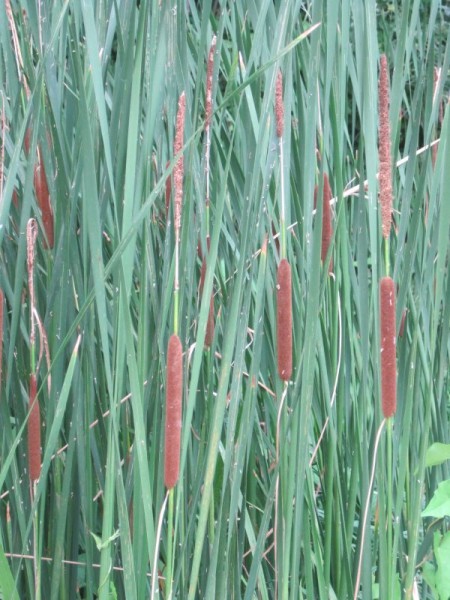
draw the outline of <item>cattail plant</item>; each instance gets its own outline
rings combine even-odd
[[[179,156],[175,165],[173,177],[174,189],[174,214],[175,248],[174,303],[174,331],[168,342],[166,370],[166,408],[165,431],[164,476],[164,482],[168,492],[169,507],[168,516],[166,579],[167,597],[171,598],[172,588],[173,556],[174,489],[179,477],[180,452],[181,442],[182,398],[183,377],[182,370],[182,347],[178,332],[179,276],[179,252],[183,190],[184,166],[182,151],[184,143],[184,131],[186,100],[184,91],[180,96],[178,104],[174,145],[174,154]]]
[[[332,218],[332,212],[330,202],[332,198],[332,193],[327,174],[323,173],[323,193],[322,197],[323,201],[322,218],[322,235],[321,258],[322,262],[325,262],[327,256],[333,233]],[[317,207],[317,195],[320,187],[316,185],[314,191],[314,206]],[[331,274],[333,270],[333,259],[331,256],[328,271]]]
[[[391,277],[383,277],[380,282],[380,316],[381,368],[381,395],[382,411],[385,418],[390,418],[395,414],[396,408],[396,351],[395,290],[395,284]]]
[[[167,354],[166,408],[165,443],[165,484],[168,489],[172,489],[178,480],[180,445],[181,423],[182,369],[182,353],[181,342],[178,335],[179,254],[184,168],[183,156],[181,155],[178,159],[174,168],[174,183],[175,193],[174,216],[175,240],[175,269],[174,292],[174,332],[169,340]],[[185,111],[185,96],[184,91],[179,98],[174,146],[174,155],[179,154],[183,148]]]
[[[180,446],[182,415],[182,347],[180,339],[175,333],[169,339],[167,352],[166,409],[165,440],[165,468],[164,479],[165,485],[168,489],[172,489],[177,483],[179,475],[180,453]]]
[[[387,61],[386,55],[382,55],[380,59],[380,71],[378,87],[379,127],[379,198],[381,207],[382,219],[382,233],[385,240],[388,240],[390,232],[392,217],[392,169],[390,128],[389,117],[389,79]]]
[[[281,379],[285,381],[289,380],[292,374],[292,301],[291,268],[289,263],[286,259],[282,259],[278,267],[277,276],[277,339],[278,361],[278,373]]]
[[[286,256],[286,229],[285,206],[284,179],[283,141],[284,123],[283,82],[281,70],[277,72],[275,97],[275,112],[276,132],[279,143],[281,185],[280,202],[281,224],[281,244],[280,261],[277,271],[277,360],[279,377],[284,381],[288,381],[292,374],[292,313],[291,268]]]

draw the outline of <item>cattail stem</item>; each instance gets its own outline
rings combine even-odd
[[[173,573],[173,561],[174,557],[173,546],[174,524],[174,490],[172,487],[168,492],[168,509],[167,552],[166,572],[165,581],[165,592],[168,599],[172,599]],[[158,577],[158,571],[153,573],[153,577]]]
[[[280,258],[284,260],[287,256],[287,245],[286,220],[285,197],[284,164],[283,135],[284,129],[284,113],[283,90],[283,81],[281,69],[279,70],[277,74],[275,96],[275,112],[276,130],[279,146],[280,170],[280,225],[281,249]]]

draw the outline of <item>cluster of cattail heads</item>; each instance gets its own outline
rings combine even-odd
[[[382,231],[384,239],[388,239],[390,232],[392,216],[392,176],[391,143],[389,117],[389,76],[386,56],[382,55],[380,59],[380,70],[378,90],[379,122],[379,198],[381,207],[382,219]]]
[[[379,298],[380,308],[381,376],[381,389],[382,411],[385,418],[391,417],[395,414],[396,408],[396,309],[395,295],[396,293],[394,282],[391,277],[383,277],[380,282]]]

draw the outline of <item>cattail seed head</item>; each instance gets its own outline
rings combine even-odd
[[[31,481],[35,481],[39,479],[41,470],[41,443],[40,420],[40,413],[39,404],[37,398],[37,383],[35,374],[30,375],[29,404],[30,413],[28,423],[28,463],[30,478]]]
[[[176,233],[178,239],[181,226],[181,217],[182,207],[183,189],[184,163],[183,154],[178,159],[174,169],[175,208],[174,215],[174,224]],[[174,146],[174,154],[176,155],[180,153],[183,147],[184,143],[185,106],[185,93],[183,92],[180,96],[178,104],[178,110],[176,120],[176,128]]]
[[[286,259],[282,259],[278,267],[277,278],[277,341],[278,363],[278,374],[282,380],[287,381],[291,378],[292,372],[292,317],[291,268],[289,263]]]
[[[169,338],[167,353],[166,407],[165,434],[165,469],[164,480],[165,486],[169,489],[173,488],[177,483],[179,475],[181,436],[182,412],[182,348],[180,339],[175,333]]]
[[[394,415],[396,410],[396,300],[396,294],[394,281],[389,277],[383,277],[380,282],[380,316],[381,370],[381,393],[382,409],[384,417],[388,418]]]
[[[216,46],[217,37],[214,35],[212,39],[208,56],[207,71],[206,89],[205,124],[205,129],[208,130],[211,124],[212,116],[212,95],[213,81],[214,61],[214,57]]]
[[[385,239],[389,238],[392,216],[392,175],[391,144],[389,114],[389,76],[386,56],[382,55],[380,59],[380,72],[378,88],[379,122],[379,197],[381,206],[382,220],[382,232]]]
[[[324,172],[323,193],[322,231],[321,261],[325,262],[327,256],[333,233],[332,224],[332,213],[330,203],[332,198],[332,194],[327,174]],[[330,274],[333,270],[333,259],[331,256],[328,271]]]
[[[283,90],[283,79],[281,70],[279,70],[277,74],[275,96],[275,111],[276,129],[277,137],[280,138],[282,137],[284,129],[284,113]]]

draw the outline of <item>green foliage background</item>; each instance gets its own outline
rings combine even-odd
[[[0,590],[4,598],[167,598],[167,525],[165,512],[159,537],[158,524],[163,504],[165,369],[166,342],[172,330],[173,228],[165,209],[165,181],[174,168],[173,145],[177,100],[183,89],[187,97],[184,158],[185,170],[181,247],[180,336],[185,350],[181,476],[175,491],[173,598],[312,599],[345,598],[448,598],[442,556],[449,515],[435,522],[420,515],[440,483],[450,478],[448,460],[427,469],[426,451],[431,442],[450,443],[449,418],[450,290],[449,263],[450,117],[447,107],[450,52],[449,9],[438,0],[390,2],[351,0],[213,1],[11,0],[11,15],[0,5],[0,69],[2,132],[2,167],[0,217],[0,285],[5,295],[0,413]],[[390,248],[391,271],[397,286],[397,332],[406,310],[405,329],[397,344],[398,406],[393,429],[393,487],[386,489],[387,441],[381,413],[378,282],[384,271],[377,193],[377,81],[379,53],[386,53],[390,67],[392,155],[395,162],[407,157],[393,172],[395,196]],[[39,144],[48,179],[55,220],[55,246],[46,250],[42,230],[38,238],[35,273],[36,303],[48,340],[50,363],[42,360],[37,381],[42,427],[43,469],[34,495],[30,493],[27,459],[28,384],[31,365],[25,230],[30,216],[42,220],[33,188],[34,150]],[[278,257],[280,170],[273,109],[276,69],[283,71],[286,124],[284,140],[289,259],[293,272],[294,374],[286,390],[277,375],[275,282]],[[206,247],[204,106],[207,56],[213,34],[218,35],[214,71],[211,159],[210,249],[203,296],[199,297],[200,262],[196,246]],[[333,277],[321,264],[321,209],[313,212],[313,189],[327,171],[334,194]],[[213,346],[204,348],[210,292],[214,291],[216,323]],[[423,564],[439,584],[427,585],[422,578]],[[23,153],[26,129],[32,132],[30,154]],[[428,143],[440,137],[435,165]],[[442,69],[437,89],[434,85],[434,67]],[[386,533],[392,525],[393,553]]]

